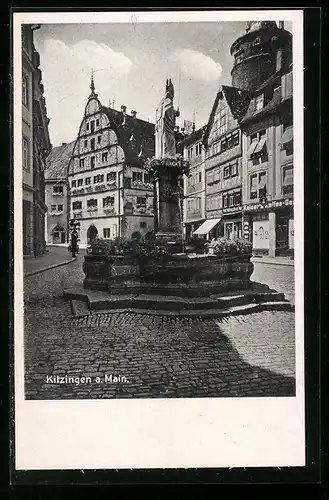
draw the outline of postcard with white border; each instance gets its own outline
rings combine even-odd
[[[13,13],[14,118],[14,314],[15,470],[215,468],[305,466],[303,214],[303,12],[299,10],[112,12],[27,12]]]

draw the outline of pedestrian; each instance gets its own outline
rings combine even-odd
[[[78,248],[78,234],[75,228],[72,232],[71,239],[71,247],[72,257],[75,259]]]

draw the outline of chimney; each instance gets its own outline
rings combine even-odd
[[[121,107],[121,111],[124,115],[126,112],[127,107],[124,105],[122,105]]]
[[[131,116],[134,118],[136,118],[137,114],[138,113],[134,110],[131,110]]]

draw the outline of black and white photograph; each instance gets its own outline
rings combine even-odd
[[[236,405],[230,414],[226,408],[228,434],[246,405],[271,405],[274,422],[263,425],[266,432],[284,432],[277,444],[291,436],[292,451],[287,452],[297,463],[291,463],[281,449],[283,465],[303,464],[303,333],[302,306],[303,297],[302,256],[303,228],[302,81],[302,45],[296,46],[295,32],[302,41],[302,18],[298,11],[264,11],[172,13],[93,13],[75,14],[21,14],[16,26],[15,165],[15,245],[16,313],[22,323],[15,330],[16,408],[28,406],[33,414],[16,416],[40,428],[42,420],[34,419],[36,404],[45,405],[59,423],[54,404],[106,403],[117,420],[113,428],[131,434],[117,419],[133,417],[135,404],[149,404],[163,420],[177,426],[169,439],[195,434],[187,412],[200,416],[207,403],[218,414],[226,404]],[[203,452],[189,461],[188,446],[180,457],[185,466],[234,466],[233,450],[216,464],[214,451],[207,462],[202,462]],[[134,434],[147,434],[147,418],[139,408],[135,414]],[[292,418],[285,434],[281,421],[293,411],[279,411],[281,402],[296,410],[300,420]],[[169,465],[168,450],[163,451],[153,431],[148,438],[163,458],[162,466]],[[126,465],[144,463],[135,450]],[[176,403],[187,419],[184,426],[182,412],[173,424]],[[123,455],[118,454],[114,467],[125,467]],[[49,421],[40,434],[52,433]],[[203,440],[212,440],[210,427]],[[281,465],[264,457],[265,464]],[[66,431],[75,434],[72,421]],[[248,450],[238,458],[247,461]],[[151,451],[144,462],[149,468]],[[294,438],[290,432],[293,427],[299,435]],[[272,460],[280,461],[280,449]]]

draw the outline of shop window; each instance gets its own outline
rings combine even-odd
[[[87,177],[86,179],[85,177],[85,185],[90,185],[91,183],[91,177]]]
[[[110,196],[103,198],[103,205],[104,209],[106,207],[112,207],[114,204],[114,197]]]
[[[91,162],[91,168],[93,169],[95,166],[95,157],[93,156],[90,158]]]
[[[82,168],[84,167],[84,162],[85,160],[84,159],[80,159],[79,162],[79,167]]]
[[[109,239],[110,237],[111,231],[110,233],[110,228],[103,228],[103,238],[105,239]]]
[[[82,208],[82,202],[80,201],[74,201],[72,205],[72,209],[75,210],[81,210]]]

